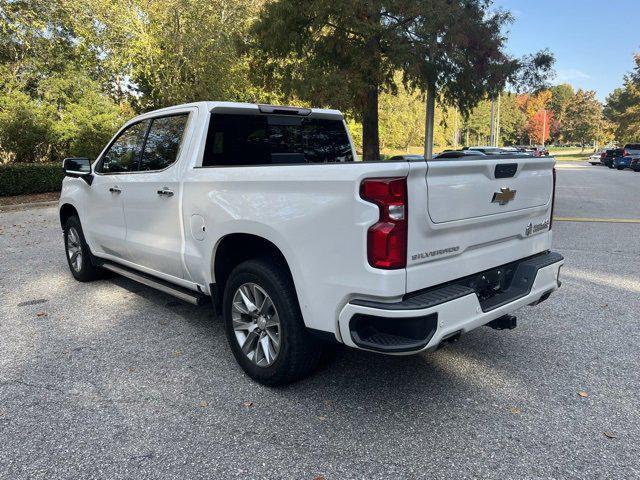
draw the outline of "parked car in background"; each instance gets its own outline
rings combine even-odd
[[[480,152],[486,155],[499,155],[503,154],[502,150],[498,147],[490,146],[473,146],[469,147],[464,147],[463,150],[467,150],[476,151]]]
[[[601,165],[603,164],[602,160],[604,157],[605,150],[599,150],[595,152],[589,157],[588,162],[592,165]]]
[[[521,145],[520,146],[516,146],[513,148],[516,148],[519,152],[523,153],[534,154],[535,148],[531,146],[527,146]]]
[[[608,167],[610,168],[614,168],[613,165],[613,159],[618,156],[621,156],[623,153],[623,149],[619,148],[615,148],[613,149],[609,149],[605,151],[604,159],[603,157],[602,159],[602,163]]]
[[[465,157],[483,157],[487,155],[479,151],[475,150],[446,150],[441,153],[435,156],[434,159],[453,159]]]
[[[629,143],[624,145],[623,150],[624,150],[623,155],[626,156],[632,155],[630,156],[640,155],[640,143]]]
[[[425,161],[425,157],[421,155],[415,154],[404,154],[402,155],[397,155],[393,156],[388,159],[390,161]]]
[[[550,153],[546,147],[542,146],[535,146],[534,149],[533,155],[537,157],[548,156],[549,156]]]
[[[617,155],[613,158],[612,163],[612,167],[618,169],[618,170],[622,170],[626,168],[630,168],[631,161],[632,157],[629,155],[624,155],[625,151],[623,151],[621,155]]]

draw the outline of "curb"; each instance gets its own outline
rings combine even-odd
[[[25,210],[35,208],[44,208],[58,205],[58,200],[53,201],[36,202],[17,204],[0,206],[0,212],[15,211]]]

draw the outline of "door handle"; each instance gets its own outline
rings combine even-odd
[[[119,187],[115,186],[114,187],[110,187],[109,190],[111,193],[115,193],[120,194],[122,191]]]
[[[165,187],[162,189],[157,191],[157,193],[158,195],[170,197],[174,195],[174,192],[167,187]]]

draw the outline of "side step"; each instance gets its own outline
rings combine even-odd
[[[211,298],[201,293],[192,291],[165,281],[142,272],[136,271],[121,265],[117,265],[110,262],[104,262],[99,265],[105,269],[150,287],[168,294],[193,305],[199,306],[211,302]]]

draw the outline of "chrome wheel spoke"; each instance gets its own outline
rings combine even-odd
[[[254,313],[257,309],[254,303],[250,297],[251,293],[247,287],[244,284],[238,291],[248,313]]]
[[[273,331],[274,329],[267,328],[265,331],[273,347],[276,352],[276,354],[279,349],[279,345],[280,341],[279,338],[279,334],[277,331]]]
[[[242,351],[247,355],[251,353],[255,353],[256,348],[258,343],[258,335],[252,330],[245,338],[244,342],[241,346]]]
[[[272,362],[272,357],[271,353],[272,353],[270,345],[269,337],[265,334],[260,340],[260,344],[263,355],[266,362],[268,364]]]
[[[250,332],[254,330],[256,327],[255,323],[250,321],[245,321],[242,319],[233,319],[233,326],[235,331],[246,331]]]
[[[277,316],[277,313],[275,314],[269,318],[268,318],[265,326],[266,328],[275,327],[279,327],[280,324],[278,314]]]

